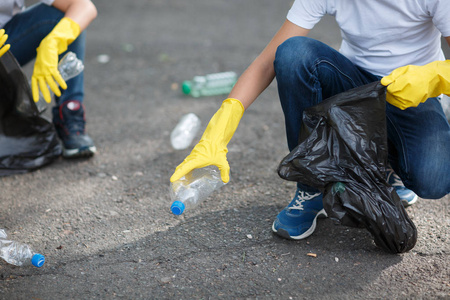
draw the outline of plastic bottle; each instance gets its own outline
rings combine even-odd
[[[193,113],[189,113],[181,117],[179,122],[176,126],[171,133],[171,143],[173,148],[177,150],[186,149],[192,142],[201,126],[201,122],[199,118]]]
[[[36,267],[41,267],[45,261],[45,257],[41,254],[34,252],[28,245],[7,239],[7,235],[4,229],[0,229],[0,257],[4,259],[8,263],[18,266],[23,266],[32,265]]]
[[[84,70],[84,66],[82,61],[77,58],[76,54],[72,52],[68,52],[63,56],[59,62],[58,67],[58,69],[62,77],[66,82],[74,77],[78,75]],[[42,103],[45,101],[42,94],[40,92],[39,98],[39,102]]]
[[[199,169],[195,169],[170,185],[170,194],[172,201],[171,210],[173,214],[180,215],[187,209],[195,207],[216,190],[225,185],[221,179],[219,170],[214,165]]]
[[[228,72],[216,73],[203,76],[196,76],[190,81],[184,81],[182,84],[182,89],[183,93],[187,95],[191,95],[192,97],[209,96],[227,94],[230,92],[237,80],[237,73],[230,71]]]
[[[77,58],[76,54],[72,52],[68,52],[60,61],[58,65],[58,69],[61,75],[65,81],[66,81],[78,75],[84,70],[84,66],[82,61],[81,60]]]

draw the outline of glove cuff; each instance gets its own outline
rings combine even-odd
[[[223,101],[220,108],[211,119],[202,137],[202,141],[203,140],[215,141],[214,144],[219,144],[223,147],[225,147],[231,139],[243,115],[244,111],[244,107],[240,101],[236,99],[232,98],[228,98]]]
[[[63,17],[57,25],[53,29],[47,37],[57,40],[58,54],[60,54],[66,51],[68,46],[79,36],[80,32],[80,27],[78,23],[67,17]]]
[[[241,119],[245,110],[244,106],[243,105],[238,99],[232,98],[228,98],[224,100],[223,103],[227,102],[233,105],[233,109],[235,110],[237,114],[240,114],[240,117]],[[240,113],[239,111],[240,109]]]

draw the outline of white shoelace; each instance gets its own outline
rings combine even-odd
[[[296,198],[295,203],[293,206],[289,207],[289,209],[303,210],[304,209],[303,204],[304,202],[312,199],[320,195],[320,193],[317,193],[313,194],[302,191],[298,194],[297,200]]]

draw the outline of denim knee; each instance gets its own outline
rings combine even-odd
[[[290,70],[297,70],[300,65],[304,65],[313,64],[316,60],[320,51],[321,46],[321,42],[310,38],[301,36],[293,37],[288,39],[278,46],[275,56],[274,66],[277,74],[280,72],[290,72]]]
[[[410,188],[420,197],[426,199],[439,199],[447,195],[450,191],[449,175],[448,171],[444,174],[431,168],[427,168],[424,172],[411,172],[409,177],[405,184],[406,186]]]

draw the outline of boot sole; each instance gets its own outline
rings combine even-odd
[[[63,154],[62,154],[64,158],[76,158],[89,157],[93,156],[96,152],[96,147],[94,146],[89,146],[91,147],[87,147],[75,149],[63,149]]]

